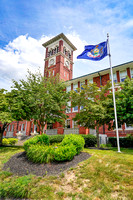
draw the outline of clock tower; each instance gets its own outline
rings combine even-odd
[[[43,44],[43,45],[46,49],[45,62],[44,72],[44,76],[48,77],[52,75],[54,76],[59,73],[60,79],[65,81],[70,80],[73,78],[73,51],[77,50],[76,48],[63,33],[61,33]]]

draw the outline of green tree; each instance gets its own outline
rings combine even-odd
[[[3,134],[5,130],[8,126],[14,119],[11,111],[11,106],[9,102],[8,92],[4,89],[0,89],[0,123],[1,121],[0,130],[0,145],[1,147],[2,143]]]
[[[118,122],[119,126],[125,123],[128,125],[133,125],[133,79],[131,79],[128,77],[123,81],[125,82],[120,83],[120,87],[116,92],[116,104],[117,114]]]
[[[110,114],[109,110],[112,109],[112,100],[110,97],[109,91],[111,86],[109,81],[105,86],[101,86],[101,88],[97,87],[95,83],[94,84],[88,83],[88,85],[84,85],[83,87],[84,89],[80,91],[78,89],[78,93],[77,93],[74,91],[73,90],[71,94],[72,102],[72,106],[76,106],[77,104],[80,108],[82,105],[83,109],[79,111],[81,112],[79,113],[77,113],[74,119],[78,124],[83,126],[87,128],[93,128],[93,130],[96,126],[97,140],[97,145],[99,148],[99,128],[101,125],[108,124],[110,128],[111,125],[110,122],[113,118],[114,120],[114,116],[112,113]]]
[[[65,87],[66,87],[64,82],[60,81],[58,76],[54,77],[51,77],[47,78],[42,76],[40,72],[34,74],[30,72],[28,72],[27,80],[21,80],[18,82],[14,80],[13,82],[14,84],[13,89],[11,92],[11,96],[10,101],[11,99],[13,106],[14,104],[14,108],[12,109],[14,114],[14,118],[21,118],[21,120],[29,120],[33,119],[34,120],[34,124],[37,124],[40,128],[40,133],[44,131],[45,124],[58,122],[62,124],[63,124],[65,120],[67,117],[64,112],[66,108],[64,107],[67,106],[67,102],[69,99],[69,94],[65,92]]]

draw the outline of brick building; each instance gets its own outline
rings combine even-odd
[[[110,78],[110,68],[98,71],[82,76],[73,79],[73,52],[77,49],[68,39],[63,33],[62,33],[48,41],[43,44],[46,49],[45,62],[44,72],[44,76],[49,76],[54,75],[54,76],[58,73],[61,79],[65,80],[67,82],[67,86],[66,91],[75,90],[78,88],[82,88],[82,85],[88,83],[88,81],[97,83],[97,86],[105,85]],[[78,111],[79,113],[81,108],[77,106],[66,111],[68,118],[65,122],[65,128],[58,123],[52,124],[48,124],[46,134],[67,134],[71,133],[80,134],[94,134],[95,130],[90,129],[86,129],[83,127],[78,125],[73,121],[73,117],[75,116]],[[33,121],[23,121],[19,122],[12,122],[8,127],[4,134],[7,137],[11,137],[16,136],[17,131],[21,131],[23,134],[28,136],[32,132],[38,131],[38,128],[34,125]],[[119,65],[113,67],[113,73],[114,81],[116,85],[123,81],[128,76],[133,79],[133,61]],[[125,123],[119,129],[119,136],[125,136],[126,134],[133,133],[133,127],[127,127]],[[100,128],[100,133],[109,136],[115,136],[115,130],[109,132],[106,125],[105,125]],[[72,102],[68,102],[69,106]]]

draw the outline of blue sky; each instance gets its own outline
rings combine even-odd
[[[0,0],[0,88],[3,87],[7,89],[12,85],[11,81],[13,78],[18,80],[21,78],[25,77],[28,68],[34,72],[40,66],[42,73],[44,66],[44,58],[45,50],[41,45],[52,37],[63,32],[77,48],[77,50],[74,54],[74,69],[73,78],[109,67],[108,57],[107,57],[101,61],[97,62],[85,60],[77,60],[76,56],[84,50],[84,45],[95,44],[105,41],[109,32],[110,37],[110,44],[112,59],[112,66],[127,62],[133,61],[133,0],[127,0],[123,1],[117,0],[113,1],[105,0],[75,0],[77,1],[69,0]]]

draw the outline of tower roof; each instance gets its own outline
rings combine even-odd
[[[78,49],[70,42],[70,40],[62,33],[58,35],[46,42],[41,45],[44,46],[46,49],[47,46],[60,39],[63,39],[66,43],[70,44],[69,45],[73,50],[74,51]]]

